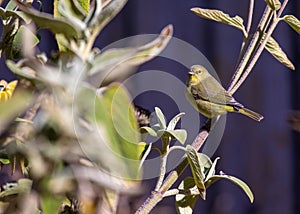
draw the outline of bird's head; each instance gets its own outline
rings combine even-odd
[[[207,73],[207,71],[203,66],[199,65],[194,65],[190,68],[189,77],[189,82],[191,85],[195,85],[200,83],[203,78]]]

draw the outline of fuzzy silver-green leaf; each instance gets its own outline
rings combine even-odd
[[[207,188],[212,184],[221,179],[226,179],[230,181],[240,187],[248,197],[251,203],[253,203],[254,199],[254,196],[250,188],[245,182],[240,179],[233,176],[222,174],[224,175],[215,175],[213,176],[205,182],[206,189]]]
[[[175,198],[176,200],[176,207],[177,213],[182,214],[192,214],[193,212],[194,207],[199,197],[199,195],[191,195],[177,194]],[[180,184],[178,188],[178,189],[187,190],[195,186],[195,183],[193,178],[189,177],[187,178],[185,178]]]
[[[281,7],[281,2],[278,0],[265,0],[268,5],[271,9],[276,11],[277,10]]]
[[[228,16],[230,15],[223,12],[224,11],[210,9],[196,8],[192,8],[191,11],[195,13],[197,15],[203,18],[219,22],[232,26],[243,31],[244,35],[246,33],[245,28],[243,24],[243,20],[242,18],[238,16],[232,17]]]
[[[202,191],[206,189],[204,183],[204,176],[202,171],[201,170],[201,163],[198,156],[197,152],[191,145],[187,145],[186,150],[187,148],[186,153],[187,157],[192,173],[196,184],[199,189],[200,190]]]
[[[168,130],[174,130],[177,124],[183,115],[185,115],[185,113],[180,113],[178,114],[174,117],[172,119],[169,123],[167,129]]]
[[[275,59],[276,59],[281,63],[287,67],[292,70],[295,70],[295,68],[293,64],[289,59],[287,55],[285,53],[281,48],[279,44],[278,44],[274,38],[270,37],[269,38],[265,47],[268,52],[273,55]]]
[[[300,23],[299,19],[292,15],[285,15],[283,18],[284,21],[299,34],[300,34]]]

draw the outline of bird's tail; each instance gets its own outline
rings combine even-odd
[[[238,112],[251,118],[259,122],[260,121],[264,118],[263,116],[253,111],[246,108],[240,108]]]

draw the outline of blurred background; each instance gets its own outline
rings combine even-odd
[[[264,115],[264,120],[258,123],[238,114],[228,114],[226,128],[220,146],[212,158],[220,156],[218,169],[242,179],[250,186],[254,193],[255,199],[254,203],[250,204],[248,199],[238,187],[226,181],[221,181],[208,189],[206,201],[201,201],[197,203],[196,213],[227,214],[255,214],[300,213],[300,182],[298,182],[300,174],[300,133],[292,130],[287,121],[289,113],[293,110],[300,109],[300,36],[285,24],[281,23],[272,35],[280,44],[296,67],[295,71],[289,70],[274,59],[270,54],[265,51],[247,80],[235,95],[236,99],[248,107]],[[232,16],[238,15],[246,20],[248,11],[248,1],[220,0],[129,0],[122,12],[106,27],[98,39],[96,45],[100,49],[118,40],[139,34],[158,34],[167,24],[172,24],[174,28],[174,36],[192,45],[204,54],[214,67],[223,85],[227,87],[232,76],[242,40],[242,33],[234,28],[200,18],[195,15],[189,9],[193,7],[199,7],[223,10]],[[155,106],[159,106],[169,119],[178,113],[178,107],[165,95],[157,94],[153,98],[149,93],[136,98],[136,103],[153,112]],[[187,68],[176,62],[162,58],[157,58],[140,67],[140,71],[154,69],[162,70],[174,75],[184,82],[187,76]],[[42,36],[40,50],[45,51],[49,54],[53,49],[58,49],[52,36],[48,31],[38,31]],[[153,213],[175,213],[173,196],[160,203]],[[300,2],[296,0],[290,0],[284,14],[293,14],[300,19]],[[255,1],[254,24],[258,22],[265,7],[265,0]],[[1,65],[0,79],[12,80],[14,77],[7,69],[5,65],[5,59],[1,58]],[[144,198],[153,190],[154,180],[145,181],[146,192]],[[42,1],[46,11],[52,12],[52,1]],[[175,84],[167,87],[176,88]]]

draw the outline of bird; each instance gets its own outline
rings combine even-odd
[[[227,114],[225,113],[229,112],[233,112],[240,113],[248,117],[257,121],[261,121],[263,118],[263,116],[251,110],[244,107],[241,103],[237,102],[229,92],[225,90],[221,84],[208,72],[206,68],[201,65],[193,65],[190,69],[187,80],[186,85],[187,86],[186,95],[187,98],[195,109],[208,118],[213,118],[219,115]]]

